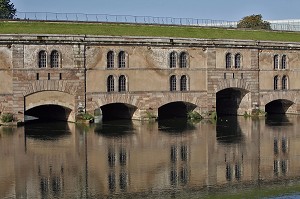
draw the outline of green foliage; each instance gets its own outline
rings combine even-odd
[[[237,25],[237,28],[243,28],[256,29],[260,29],[271,30],[271,26],[269,22],[265,21],[262,20],[262,15],[258,14],[260,15],[252,15],[244,17],[242,20],[241,19]]]
[[[190,120],[200,120],[204,118],[198,113],[199,112],[194,111],[189,111],[187,114],[187,118]]]
[[[88,113],[79,113],[81,114],[77,115],[77,120],[93,120],[94,118],[94,116]]]
[[[87,113],[83,113],[85,114],[82,114],[82,118],[85,120],[92,120],[94,118],[91,114]]]
[[[14,7],[13,3],[10,3],[10,0],[0,0],[0,19],[13,19],[16,13],[16,9]]]
[[[150,121],[152,121],[156,119],[156,117],[152,112],[148,111],[146,111],[146,116],[143,118]]]
[[[4,123],[12,122],[14,119],[13,114],[11,113],[3,113],[1,116],[1,121]]]

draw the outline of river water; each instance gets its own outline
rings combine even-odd
[[[265,118],[224,117],[215,122],[205,120],[197,123],[180,119],[154,122],[126,121],[111,121],[100,124],[82,125],[71,123],[39,123],[27,124],[23,127],[0,127],[0,198],[149,198],[272,198],[276,197],[283,198],[287,195],[292,198],[297,198],[300,187],[300,117],[282,115]]]

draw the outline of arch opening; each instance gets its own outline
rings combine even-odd
[[[265,111],[269,114],[285,114],[291,105],[292,106],[294,103],[292,101],[283,99],[280,99],[272,101],[265,105]]]
[[[191,103],[180,101],[176,101],[178,102],[172,102],[164,105],[158,108],[158,118],[159,120],[163,119],[182,118],[187,118],[187,113],[190,111],[194,110],[197,106]]]
[[[236,88],[227,88],[217,92],[216,97],[216,108],[217,114],[218,116],[227,115],[241,115],[250,108],[251,108],[250,92],[248,90]],[[244,96],[248,95],[248,97],[247,98]]]
[[[54,105],[48,104],[46,105],[42,105],[31,108],[26,111],[25,112],[25,122],[32,120],[47,121],[68,121],[70,115],[72,111],[70,108],[68,108],[58,105]]]
[[[112,103],[110,104],[104,105],[100,107],[102,112],[102,119],[103,121],[116,120],[124,120],[128,119],[128,120],[132,119],[132,117],[134,113],[137,109],[137,107],[129,104],[121,103]]]

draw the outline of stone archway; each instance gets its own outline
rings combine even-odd
[[[248,113],[251,108],[251,93],[247,90],[239,88],[226,88],[216,93],[216,110],[218,115],[242,115],[246,112]]]
[[[266,104],[265,108],[265,112],[267,112],[269,114],[285,114],[290,107],[295,103],[289,100],[283,99],[277,99],[279,100],[275,100],[270,102]]]
[[[38,92],[25,96],[25,100],[24,107],[25,113],[23,114],[30,113],[33,117],[33,115],[37,116],[38,115],[45,118],[49,117],[53,119],[56,117],[60,120],[71,121],[75,122],[75,98],[73,95],[66,93],[58,91],[40,91],[42,92]],[[51,117],[50,113],[55,114],[60,114],[55,116]],[[43,116],[43,111],[47,111],[45,110],[49,110],[46,112],[44,112],[45,116],[44,114]]]

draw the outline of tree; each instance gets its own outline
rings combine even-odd
[[[16,9],[14,7],[13,3],[10,3],[10,0],[0,0],[0,19],[13,19],[15,15],[16,11]]]
[[[262,20],[262,15],[258,14],[260,15],[252,15],[244,17],[243,19],[239,21],[238,25],[237,23],[237,28],[243,28],[258,29],[262,29],[271,30],[271,26],[269,22],[265,21]]]

